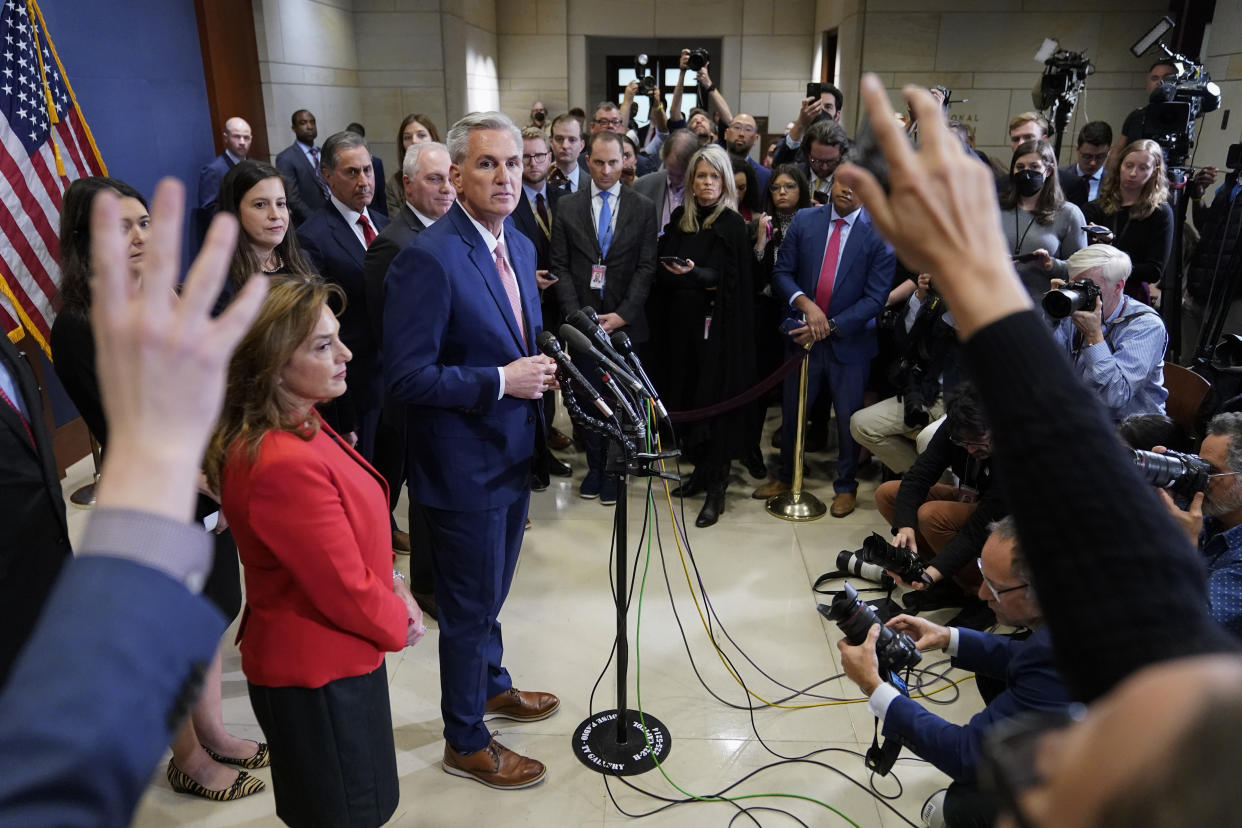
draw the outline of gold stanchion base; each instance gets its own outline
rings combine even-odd
[[[797,493],[791,490],[769,498],[766,502],[766,508],[769,513],[781,519],[797,522],[808,522],[822,518],[827,512],[827,506],[810,492],[804,491]]]
[[[93,482],[78,489],[71,495],[70,500],[74,505],[85,507],[91,507],[95,504],[96,484]]]

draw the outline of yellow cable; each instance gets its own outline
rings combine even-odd
[[[860,704],[868,702],[866,698],[818,702],[802,704],[788,704],[771,702],[749,689],[734,670],[712,634],[698,600],[688,568],[685,551],[681,542],[682,529],[671,498],[671,492],[667,479],[661,477],[675,531],[674,536],[687,585],[702,625],[715,652],[726,670],[748,695],[761,702],[767,707],[786,709],[804,709],[851,704]],[[914,694],[910,698],[925,698],[953,687],[974,676],[970,675],[957,680],[939,679],[947,682],[945,686],[933,691]],[[656,438],[657,452],[662,451],[662,443],[657,429]],[[665,472],[664,461],[660,460],[661,470]],[[797,694],[804,695],[804,691]]]

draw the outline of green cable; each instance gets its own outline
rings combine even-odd
[[[652,555],[652,532],[648,530],[646,555],[641,582],[639,588],[635,638],[635,686],[638,715],[645,744],[658,770],[668,784],[685,796],[693,800],[703,802],[729,802],[735,804],[739,801],[757,798],[785,798],[803,800],[820,806],[834,813],[855,828],[862,828],[859,824],[830,804],[806,795],[789,793],[763,793],[743,794],[731,797],[709,796],[699,796],[684,789],[669,777],[652,744],[648,735],[641,699],[641,626],[643,598]],[[650,480],[647,489],[647,512],[648,524],[652,525],[655,519],[652,489]],[[651,408],[648,402],[647,452],[652,452],[651,435],[653,428],[658,427],[654,420]]]

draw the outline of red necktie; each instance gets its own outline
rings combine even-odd
[[[37,445],[32,431],[29,422],[14,402],[8,396],[1,387],[0,390],[0,398],[11,407],[21,421],[32,444]]]
[[[360,215],[356,223],[362,227],[364,240],[364,244],[368,247],[373,242],[377,235],[373,227],[364,213]]]
[[[826,314],[828,313],[836,271],[839,260],[842,227],[846,224],[846,220],[838,218],[833,221],[833,229],[827,245],[816,288],[815,303]]]
[[[495,259],[498,273],[503,284],[523,342],[525,342],[526,338],[519,288],[515,277],[506,260],[504,242],[498,242],[495,252]]]

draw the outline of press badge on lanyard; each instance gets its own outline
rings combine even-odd
[[[591,270],[590,289],[594,290],[598,290],[602,293],[604,289],[606,280],[606,266],[599,264],[592,266]]]

